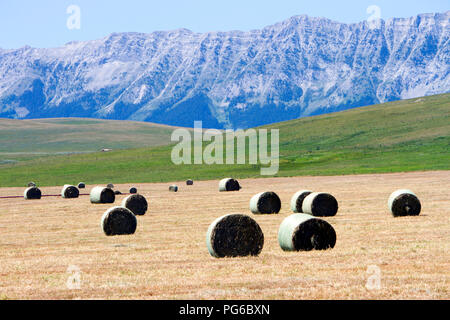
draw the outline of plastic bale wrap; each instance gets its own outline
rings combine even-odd
[[[144,196],[138,194],[134,194],[126,197],[122,202],[122,206],[125,207],[131,211],[136,215],[145,215],[148,209],[148,205],[147,201]]]
[[[322,250],[333,248],[336,242],[336,233],[333,227],[327,222],[321,219],[316,218],[308,214],[300,213],[296,214],[293,214],[284,219],[280,226],[278,234],[278,242],[283,251],[299,251]]]
[[[300,190],[293,195],[290,202],[291,210],[295,213],[302,213],[302,205],[305,198],[307,196],[313,192],[309,190]]]
[[[172,186],[169,186],[169,191],[173,192],[177,192],[178,190],[178,186],[174,185],[170,185]]]
[[[314,192],[305,197],[302,204],[302,209],[303,213],[307,213],[312,215],[321,217],[330,216],[335,216],[338,210],[338,202],[331,194],[318,192]]]
[[[91,203],[97,203],[95,204],[102,203],[114,203],[115,201],[115,194],[113,190],[112,189],[99,186],[97,186],[92,189],[90,193],[90,199]]]
[[[194,184],[193,180],[189,179],[186,181],[186,185],[193,185]]]
[[[238,181],[234,179],[230,178],[224,178],[226,179],[222,179],[219,183],[219,190],[220,192],[231,191],[239,191],[241,188]]]
[[[206,236],[206,242],[209,253],[214,257],[220,258],[227,257],[256,256],[260,254],[264,244],[264,235],[258,223],[249,216],[240,214],[230,214],[218,218],[208,228]]]
[[[80,182],[78,185],[78,189],[85,189],[86,188],[86,184],[84,182]]]
[[[255,195],[251,198],[250,203],[250,209],[252,213],[257,214],[271,214],[275,213],[276,214],[280,212],[281,206],[281,201],[278,195],[274,192],[268,191],[270,192],[262,192]]]
[[[27,200],[37,200],[41,199],[42,195],[41,191],[39,188],[35,187],[28,187],[24,192],[24,199]]]
[[[135,215],[128,209],[120,206],[116,206],[109,209],[103,214],[101,221],[101,227],[103,231],[107,236],[122,235],[127,235],[134,234],[136,230],[137,226],[137,220]]]
[[[137,188],[133,187],[131,189],[130,187],[129,193],[132,194],[136,194],[137,192]]]
[[[64,186],[61,192],[61,196],[64,198],[69,199],[78,198],[80,193],[79,192],[78,188],[72,185],[64,185]]]
[[[388,206],[391,212],[394,217],[407,216],[412,216],[419,215],[421,211],[421,205],[420,201],[416,195],[411,190],[405,189],[401,189],[393,192],[390,196],[388,200]]]

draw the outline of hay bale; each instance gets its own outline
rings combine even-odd
[[[137,224],[137,220],[135,215],[129,209],[122,207],[118,206],[108,209],[103,215],[101,221],[101,226],[104,232],[107,236],[122,235],[126,235],[133,234],[136,230]]]
[[[113,192],[115,193],[113,194],[117,195],[121,195],[122,193],[118,190],[117,190]]]
[[[314,216],[333,216],[337,214],[338,208],[338,203],[336,199],[331,195],[327,193],[314,192],[306,196],[303,201],[302,206],[302,212],[310,214]]]
[[[107,188],[112,189],[114,189],[114,185],[112,184],[107,184]]]
[[[224,257],[253,256],[258,256],[264,246],[264,235],[258,223],[249,216],[240,214],[229,214],[216,219],[209,227],[207,231],[206,240],[208,250],[211,255],[218,258]]]
[[[29,187],[36,187],[36,183],[32,182],[30,182],[26,185]]]
[[[219,183],[219,190],[220,192],[227,191],[239,191],[241,188],[238,181],[234,179],[230,178],[223,178]]]
[[[41,199],[42,194],[40,189],[36,187],[28,187],[24,192],[24,196],[25,200],[37,200]]]
[[[85,183],[81,182],[78,184],[78,189],[85,189],[86,187]]]
[[[194,181],[193,183],[193,180],[189,179],[186,181],[186,185],[193,185]]]
[[[388,200],[388,206],[391,212],[394,217],[405,216],[412,216],[419,215],[421,211],[421,204],[418,198],[411,190],[405,189],[401,189],[396,191],[391,194]]]
[[[298,214],[293,214],[284,219],[280,226],[278,234],[278,242],[283,251],[298,251],[323,250],[334,247],[336,242],[336,233],[333,227],[327,222],[321,219],[315,218],[309,214],[297,213]]]
[[[134,195],[130,195],[124,199],[123,198],[122,205],[124,207],[125,207],[130,210],[136,215],[143,215],[147,212],[148,206],[147,200],[146,200],[144,196],[137,194],[132,194]]]
[[[169,186],[169,191],[173,192],[177,192],[178,190],[178,186],[174,185],[170,185],[172,186]]]
[[[78,198],[79,196],[79,191],[77,187],[70,185],[64,185],[63,190],[62,188],[61,195],[62,197],[67,199]]]
[[[137,188],[133,187],[131,189],[130,187],[129,193],[132,194],[136,194],[137,192]]]
[[[292,196],[290,204],[291,206],[291,210],[295,213],[302,213],[302,205],[305,197],[312,193],[312,191],[308,190],[301,190],[297,192]]]
[[[262,192],[253,196],[250,201],[250,209],[252,213],[257,214],[266,214],[279,213],[281,206],[281,201],[278,195],[274,192]]]
[[[90,193],[90,199],[91,203],[114,203],[115,199],[115,194],[113,190],[112,189],[99,186],[97,186],[92,189]]]

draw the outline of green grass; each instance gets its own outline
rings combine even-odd
[[[450,93],[417,99],[413,99],[354,109],[336,113],[278,123],[263,127],[269,129],[280,129],[280,168],[277,176],[332,175],[427,170],[450,170]],[[252,177],[260,177],[260,165],[174,165],[170,159],[172,146],[166,145],[154,147],[120,150],[104,153],[69,154],[54,156],[39,157],[14,163],[0,164],[0,186],[23,186],[29,181],[37,181],[41,186],[60,185],[82,181],[90,184],[114,182],[119,183],[161,182],[188,179],[216,179],[227,176],[239,178]],[[79,131],[83,130],[80,123],[76,124]],[[53,144],[54,150],[62,151]],[[21,136],[19,127],[17,136]]]

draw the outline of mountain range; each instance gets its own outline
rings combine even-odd
[[[450,92],[450,11],[442,13],[422,14],[409,18],[394,18],[373,23],[366,21],[350,24],[340,23],[324,18],[297,16],[259,30],[198,33],[185,29],[148,33],[114,33],[102,39],[82,42],[71,42],[60,48],[38,48],[0,49],[0,117],[21,119],[67,117],[82,117],[145,121],[180,126],[192,127],[195,120],[203,120],[203,127],[218,128],[247,128],[307,116],[343,110],[360,106],[441,93]]]

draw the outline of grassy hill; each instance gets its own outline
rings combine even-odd
[[[60,154],[71,154],[95,152],[104,148],[117,149],[123,149],[156,146],[166,145],[170,144],[170,137],[173,127],[143,122],[66,118],[61,119],[16,120],[8,119],[0,119],[0,164],[14,163],[35,158]]]
[[[424,170],[450,170],[450,94],[444,94],[363,107],[341,112],[278,123],[263,127],[269,129],[280,129],[280,168],[277,176],[322,175],[329,175]],[[30,179],[42,185],[60,185],[82,181],[90,184],[114,182],[113,183],[171,181],[190,178],[197,179],[212,179],[230,176],[238,178],[251,177],[260,177],[260,165],[174,165],[170,159],[172,145],[120,150],[104,153],[69,154],[41,157],[15,163],[0,164],[0,186],[24,186]],[[140,134],[153,136],[151,130],[145,127],[147,124],[130,122],[128,128],[121,131],[107,121],[85,120],[88,127],[95,121],[99,121],[113,130],[115,139],[109,140],[95,131],[101,127],[95,124],[88,133],[83,124],[68,120],[76,134],[90,137],[89,143],[72,141],[81,150],[94,150],[104,147],[118,148],[123,147],[138,147],[142,142]],[[28,131],[17,126],[15,134],[8,139],[9,147],[0,139],[2,146],[0,151],[24,150],[29,142],[25,143],[19,148]],[[170,133],[173,129],[165,127],[151,128],[157,132],[153,141],[168,143],[160,137],[169,139]],[[59,142],[52,140],[47,149],[60,152],[67,149],[57,147]],[[46,138],[35,133],[32,139],[46,142]],[[50,129],[44,132],[49,137],[59,137]],[[66,120],[58,120],[58,126]],[[55,120],[40,120],[44,122]]]

